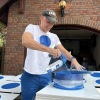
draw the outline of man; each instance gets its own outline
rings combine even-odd
[[[49,64],[51,57],[48,56],[51,55],[55,58],[57,58],[61,56],[61,53],[64,53],[68,60],[72,62],[72,63],[76,68],[78,70],[82,70],[83,67],[79,64],[75,58],[63,47],[57,35],[50,32],[49,32],[53,25],[57,23],[56,14],[53,10],[46,10],[44,11],[43,11],[41,16],[40,17],[41,22],[40,25],[34,25],[30,24],[26,27],[25,31],[22,36],[22,43],[27,49],[27,53],[25,61],[24,70],[23,74],[22,75],[21,81],[22,91],[22,100],[34,100],[37,91],[38,91],[43,88],[51,82],[51,74],[49,73],[47,73],[46,68]],[[54,48],[55,47],[57,48]]]

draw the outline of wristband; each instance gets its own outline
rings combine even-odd
[[[72,56],[69,61],[72,62],[73,59],[77,59],[76,58]]]

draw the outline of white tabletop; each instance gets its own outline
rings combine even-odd
[[[9,80],[11,78],[16,77],[12,75],[0,75],[0,83],[2,81]],[[2,78],[1,79],[1,77],[2,77]]]
[[[5,93],[0,93],[0,100],[13,100],[21,94],[17,94]]]
[[[96,89],[100,94],[100,88],[96,88]]]
[[[12,81],[19,82],[21,81],[21,76],[22,74],[15,76],[8,79],[8,81]]]

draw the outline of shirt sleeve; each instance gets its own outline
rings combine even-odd
[[[25,29],[24,33],[25,32],[28,32],[32,34],[34,34],[34,28],[32,24],[29,24]]]
[[[56,42],[55,46],[59,46],[57,45],[61,44],[61,42],[57,35],[55,33],[55,44]]]

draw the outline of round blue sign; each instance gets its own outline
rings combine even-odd
[[[100,79],[95,81],[97,82],[95,83],[100,84]]]
[[[5,77],[1,76],[0,75],[0,79],[3,79]]]
[[[94,72],[95,73],[91,74],[91,76],[96,77],[100,77],[100,73],[96,72],[98,73]]]
[[[0,88],[6,89],[10,89],[18,87],[20,84],[18,83],[9,83],[4,85]]]

